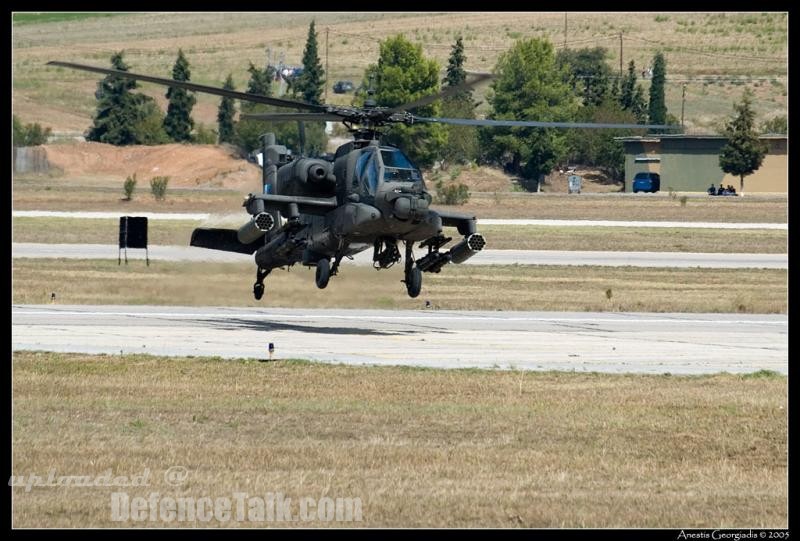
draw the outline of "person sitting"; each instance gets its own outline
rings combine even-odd
[[[734,187],[732,185],[728,185],[728,191],[730,195],[736,195],[736,191]]]
[[[721,183],[717,191],[717,195],[722,196],[720,195],[724,195],[724,188],[722,184]]]
[[[708,188],[707,193],[712,196],[716,194],[716,189],[713,183],[712,183],[710,187]]]

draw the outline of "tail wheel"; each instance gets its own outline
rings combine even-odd
[[[328,284],[330,277],[330,261],[327,259],[322,259],[317,262],[316,271],[316,284],[319,289],[324,289]]]
[[[416,298],[420,294],[422,282],[422,273],[419,267],[414,266],[407,275],[405,280],[408,294],[410,298]]]

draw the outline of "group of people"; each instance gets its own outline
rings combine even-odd
[[[716,189],[713,182],[706,192],[710,195],[737,195],[735,188],[731,185],[726,186],[725,188],[722,184]]]

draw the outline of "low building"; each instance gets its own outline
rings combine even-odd
[[[739,190],[739,178],[723,172],[719,165],[720,151],[727,141],[724,136],[705,135],[664,134],[639,137],[621,137],[615,139],[623,142],[625,154],[625,191],[630,192],[633,178],[637,172],[647,171],[660,173],[662,191],[670,190],[693,192],[705,192],[713,182],[716,187],[721,183],[726,186],[730,184]],[[760,168],[752,174],[745,177],[744,192],[788,193],[788,137],[784,135],[764,135],[759,138],[767,144],[768,151]]]

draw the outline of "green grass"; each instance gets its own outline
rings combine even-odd
[[[107,13],[57,12],[51,12],[47,13],[14,13],[12,16],[12,22],[17,25],[39,24],[57,22],[73,22],[102,17],[111,17],[130,14],[121,12]]]

